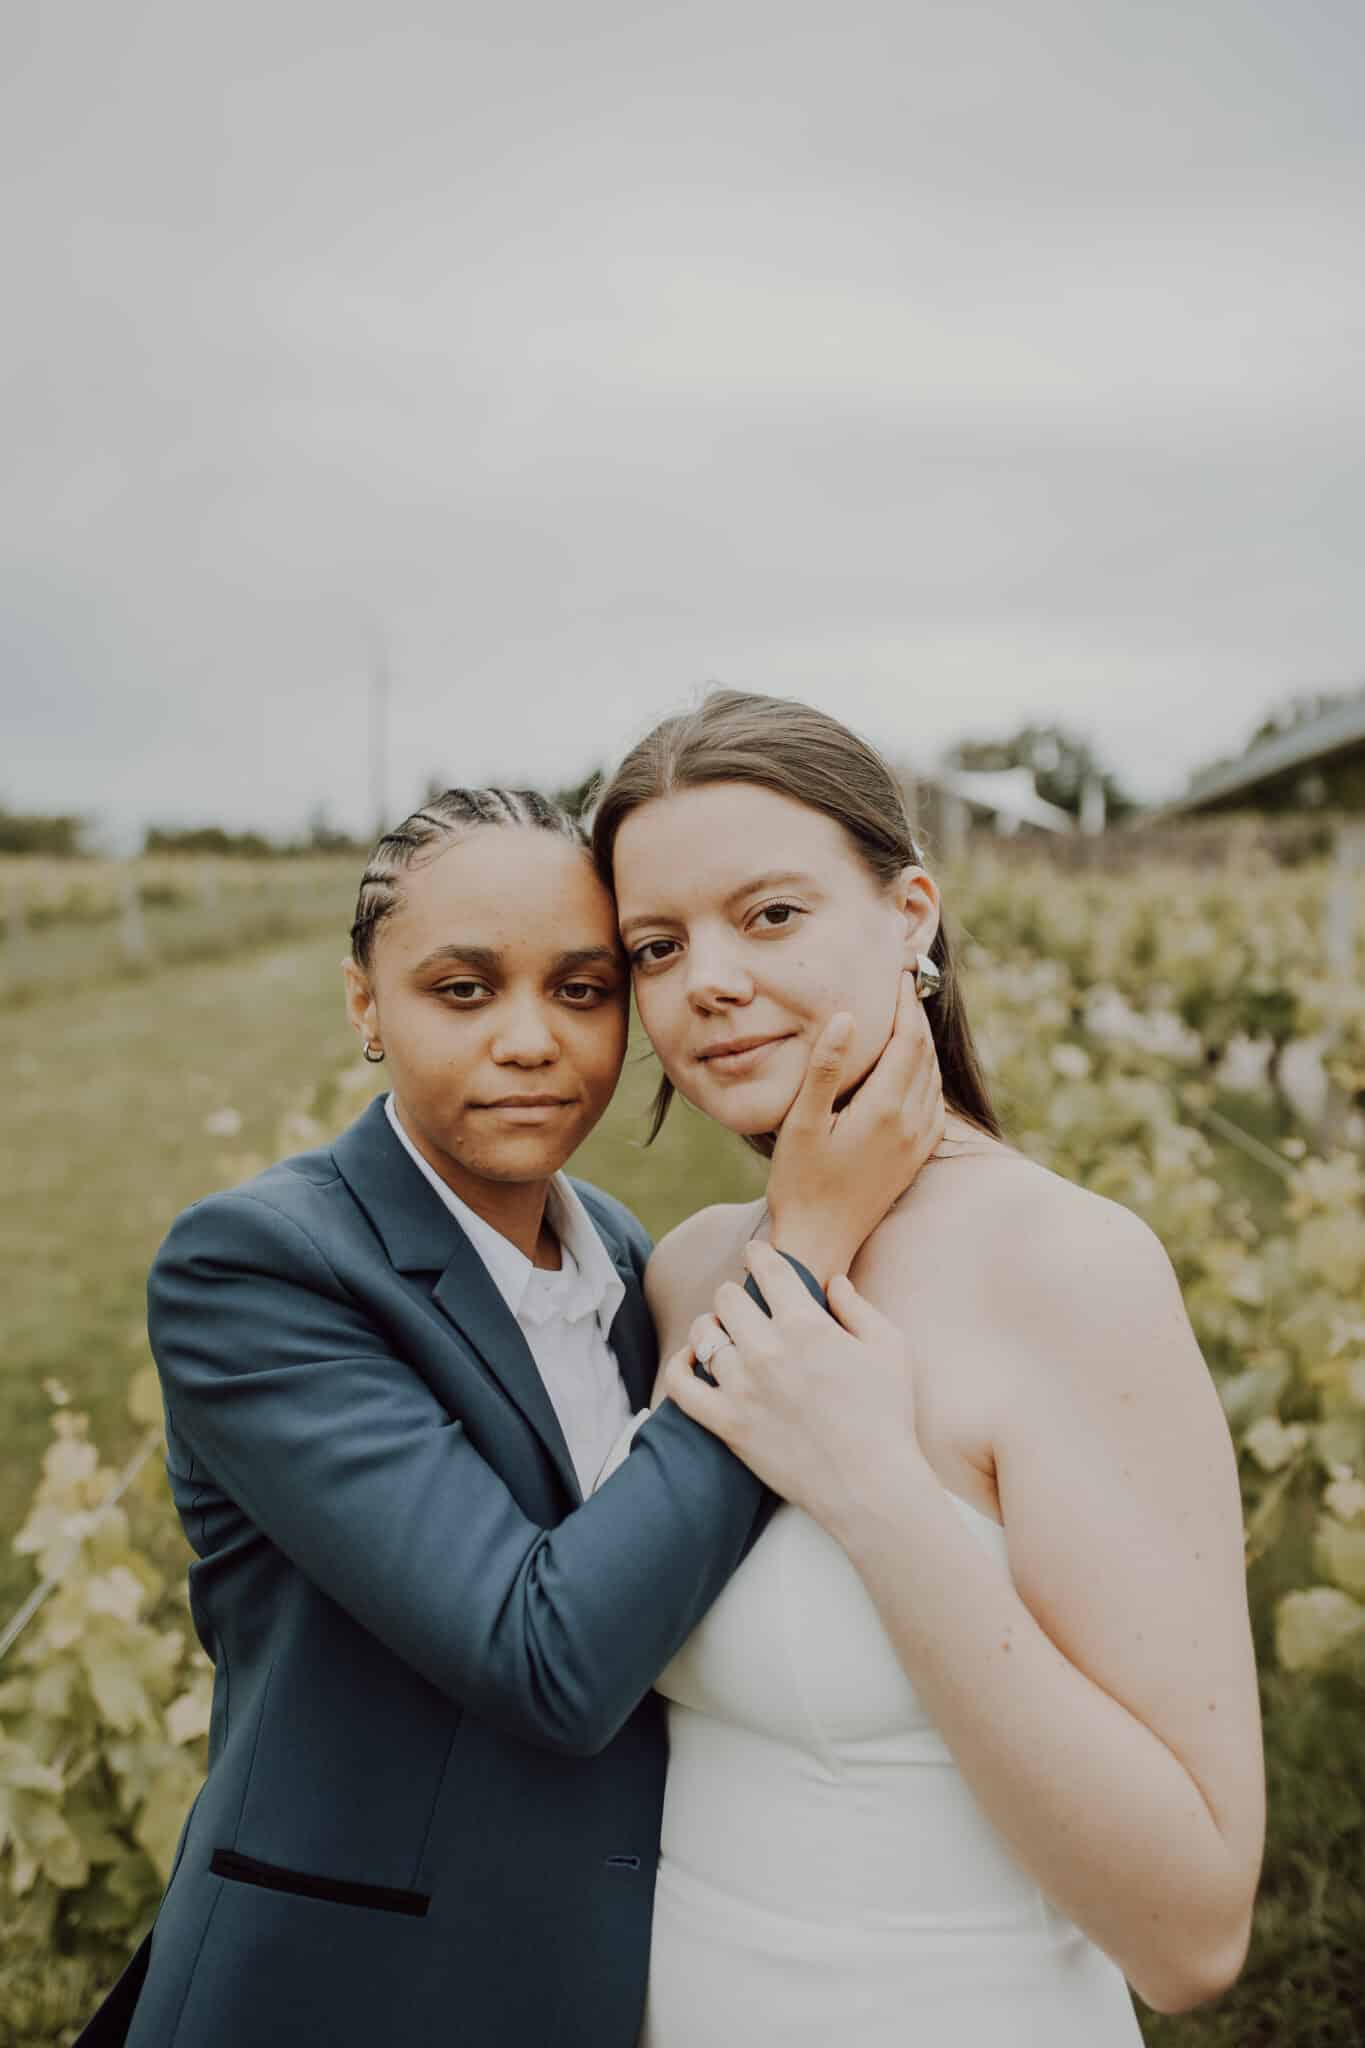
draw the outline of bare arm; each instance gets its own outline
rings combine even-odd
[[[918,1691],[983,1809],[1045,1892],[1118,1962],[1142,1997],[1157,2010],[1183,2010],[1222,1991],[1243,1962],[1263,1841],[1264,1788],[1235,1461],[1225,1422],[1160,1242],[1130,1213],[1090,1197],[1068,1210],[1069,1233],[1059,1246],[1054,1212],[989,1266],[1001,1345],[1012,1348],[1018,1397],[1002,1424],[995,1457],[1013,1584],[953,1509],[914,1438],[912,1377],[893,1326],[843,1283],[831,1284],[831,1306],[852,1331],[844,1356],[789,1292],[779,1298],[777,1334],[758,1333],[727,1288],[719,1312],[745,1357],[718,1393],[669,1370],[668,1393],[722,1435],[771,1485],[812,1512],[848,1550]],[[852,1372],[864,1398],[847,1399]]]

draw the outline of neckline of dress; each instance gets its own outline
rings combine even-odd
[[[944,1486],[943,1490],[951,1499],[986,1523],[1002,1537],[1006,1534],[1004,1526],[991,1515],[977,1507],[963,1496]]]

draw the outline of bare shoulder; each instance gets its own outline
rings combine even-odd
[[[1172,1263],[1159,1238],[1134,1211],[1004,1147],[976,1158],[931,1162],[910,1194],[879,1229],[865,1251],[868,1273],[885,1286],[903,1274],[907,1289],[928,1266],[954,1294],[970,1300],[972,1314],[1017,1338],[1036,1335],[1045,1354],[1056,1356],[1064,1332],[1086,1343],[1099,1329],[1113,1337],[1151,1332],[1155,1321],[1185,1320]]]
[[[1129,1432],[1138,1427],[1135,1410],[1146,1411],[1148,1424],[1164,1445],[1169,1430],[1181,1428],[1209,1444],[1225,1435],[1220,1403],[1188,1317],[1173,1263],[1160,1238],[1135,1211],[1039,1166],[999,1181],[981,1204],[977,1252],[984,1281],[980,1295],[996,1357],[1012,1362],[1015,1398],[1008,1411],[1027,1425],[1050,1412],[1058,1429],[1064,1417],[1108,1411]]]
[[[747,1202],[714,1204],[699,1210],[669,1231],[656,1245],[647,1264],[644,1284],[647,1301],[661,1334],[681,1318],[688,1322],[701,1310],[690,1305],[701,1296],[700,1308],[708,1307],[718,1280],[734,1266],[742,1266],[742,1248],[763,1214],[764,1201]]]
[[[1179,1299],[1178,1283],[1166,1247],[1144,1219],[1125,1205],[1035,1165],[1029,1186],[1018,1184],[1002,1195],[986,1224],[1002,1278],[1016,1302],[1044,1299],[1061,1318],[1087,1324],[1098,1314],[1112,1325],[1115,1316]]]
[[[979,1190],[979,1217],[996,1251],[1018,1244],[1022,1273],[1038,1272],[1041,1259],[1043,1277],[1054,1280],[1062,1266],[1077,1280],[1082,1279],[1081,1262],[1090,1258],[1146,1261],[1167,1256],[1156,1234],[1135,1211],[1019,1154],[1012,1153],[995,1162],[989,1179],[982,1175]]]

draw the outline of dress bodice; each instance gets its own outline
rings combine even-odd
[[[837,2043],[839,2048],[1136,2048],[1141,2040],[1123,1976],[1044,1895],[982,1812],[896,1654],[864,1585],[841,1547],[802,1511],[784,1504],[701,1623],[655,1682],[669,1701],[670,1753],[644,2048],[700,2048],[741,2039],[752,2048]],[[1009,1570],[1006,1531],[959,1496],[951,1495],[973,1535]]]
[[[861,1579],[843,1549],[802,1510],[783,1504],[712,1608],[656,1681],[656,1689],[677,1704],[808,1750],[833,1770],[872,1750],[907,1742],[918,1752],[947,1757],[946,1747],[924,1711]],[[965,1521],[1008,1570],[1005,1530],[956,1494],[949,1494]]]

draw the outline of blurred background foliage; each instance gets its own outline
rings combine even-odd
[[[8,1307],[0,1396],[7,1455],[0,1473],[0,1625],[52,1582],[0,1662],[0,2045],[68,2042],[154,1912],[184,1814],[203,1771],[210,1670],[188,1623],[184,1541],[169,1504],[143,1316],[145,1269],[172,1217],[190,1201],[343,1128],[385,1078],[361,1063],[342,1012],[340,974],[358,859],[156,854],[119,864],[20,857],[0,865],[12,912],[0,953],[0,1005],[12,1013],[3,1207]],[[1220,862],[1163,856],[1149,845],[1115,864],[1111,834],[1085,859],[977,836],[958,867],[940,872],[972,1020],[1009,1140],[1046,1165],[1140,1211],[1166,1243],[1241,1452],[1252,1598],[1266,1719],[1271,1828],[1252,1953],[1237,1987],[1204,2013],[1141,2021],[1157,2048],[1355,2041],[1365,1990],[1365,1239],[1358,1115],[1365,1104],[1365,1014],[1359,953],[1344,979],[1327,959],[1328,864],[1307,858],[1285,866],[1236,821],[1220,828]],[[759,1192],[762,1162],[679,1102],[653,1148],[641,1144],[658,1069],[637,1035],[614,1106],[573,1165],[629,1202],[656,1236],[702,1203]]]

